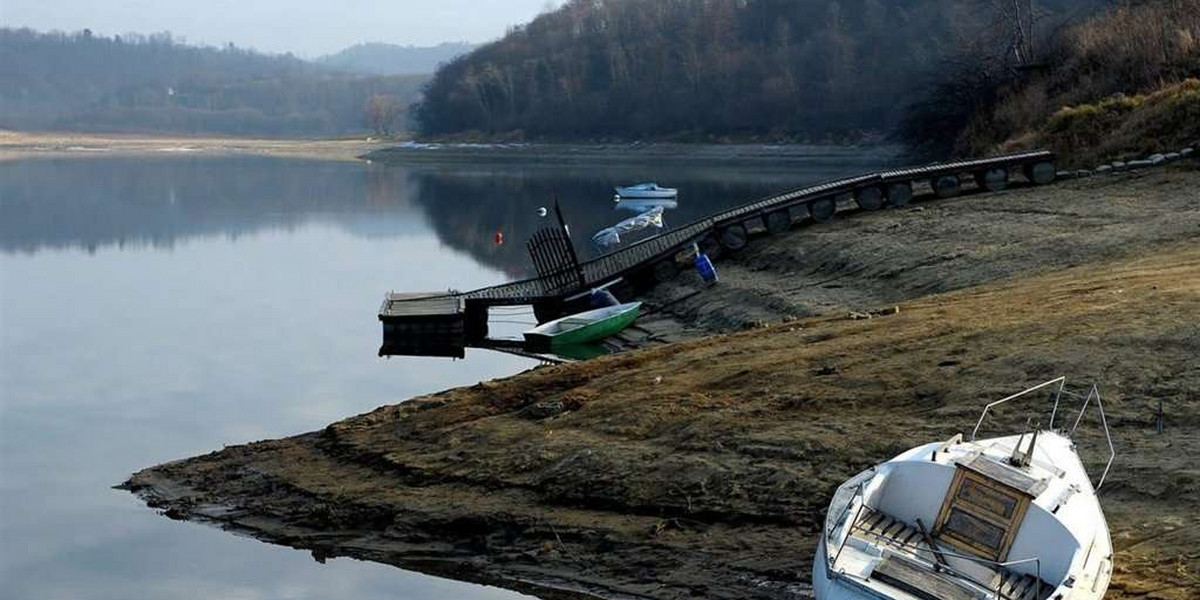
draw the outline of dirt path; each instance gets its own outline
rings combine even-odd
[[[614,597],[769,599],[806,597],[815,541],[830,493],[847,476],[917,444],[972,428],[983,403],[1064,373],[1077,383],[1100,383],[1121,453],[1102,498],[1118,553],[1110,599],[1187,599],[1200,589],[1200,529],[1195,527],[1200,492],[1200,392],[1200,209],[1194,172],[1172,171],[1128,181],[1096,181],[1009,193],[978,208],[979,199],[866,215],[820,231],[800,230],[725,263],[720,306],[681,314],[723,327],[739,318],[822,311],[827,314],[570,365],[543,368],[510,378],[424,397],[337,423],[313,434],[238,447],[137,473],[127,484],[172,517],[208,520],[325,556],[349,555],[522,590],[538,584]],[[756,269],[750,259],[772,252],[800,253],[795,275]],[[900,306],[899,314],[869,319],[847,319],[844,310],[882,304]],[[1089,470],[1100,467],[1099,438],[1088,433],[1076,438]],[[1021,427],[1028,413],[1009,410],[992,422],[993,434]],[[1166,405],[1167,432],[1156,435],[1152,422],[1159,399]],[[955,215],[981,213],[992,217],[967,231]],[[837,275],[840,287],[816,283]]]

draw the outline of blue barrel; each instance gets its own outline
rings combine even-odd
[[[703,253],[698,253],[694,260],[695,267],[698,273],[703,280],[708,283],[716,283],[718,280],[718,276],[714,266],[708,256]]]

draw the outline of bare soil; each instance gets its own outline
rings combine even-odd
[[[762,241],[720,263],[722,283],[658,313],[661,327],[713,331],[755,327],[522,374],[380,408],[302,436],[235,447],[138,472],[124,485],[173,518],[202,520],[312,552],[318,560],[345,555],[557,597],[591,594],[609,597],[748,599],[807,598],[815,542],[832,490],[855,472],[915,445],[971,430],[984,403],[1059,375],[1101,386],[1120,455],[1101,496],[1118,554],[1109,599],[1185,600],[1200,591],[1200,466],[1200,225],[1200,172],[1177,168],[1117,178],[1094,179],[853,216],[834,226],[804,228]],[[1029,415],[1049,406],[1032,403],[998,413],[981,434],[1020,431]],[[1105,459],[1090,414],[1076,439],[1088,470],[1098,475]],[[694,288],[686,275],[661,293],[660,306]],[[1154,416],[1160,400],[1166,409],[1166,431],[1156,434]]]

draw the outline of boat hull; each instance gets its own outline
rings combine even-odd
[[[830,578],[826,558],[824,539],[819,542],[816,556],[813,563],[812,582],[814,595],[817,600],[880,600],[878,596],[873,595],[863,590],[855,589],[850,585],[840,580]]]

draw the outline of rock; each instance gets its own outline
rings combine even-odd
[[[1075,177],[1075,173],[1071,171],[1067,171],[1059,171],[1055,174],[1057,179],[1070,179]]]
[[[1130,169],[1140,169],[1152,167],[1156,164],[1149,160],[1134,160],[1128,162],[1126,166]]]
[[[1179,160],[1181,157],[1180,153],[1176,152],[1171,152],[1164,155],[1167,162],[1173,162]]]
[[[1111,165],[1114,171],[1122,171],[1127,167],[1127,163],[1122,161],[1114,161]]]
[[[562,401],[558,400],[549,400],[535,403],[527,407],[524,412],[527,417],[534,419],[543,419],[558,415],[565,411],[565,407]]]
[[[871,319],[872,315],[867,313],[855,312],[850,312],[847,319],[854,320],[858,320]]]
[[[1189,147],[1181,150],[1179,153],[1182,158],[1187,158],[1191,157],[1194,153],[1194,148]]]
[[[1113,170],[1113,166],[1105,164],[1107,165],[1101,165],[1094,171],[1098,174],[1107,173]]]
[[[1164,164],[1166,161],[1166,157],[1160,153],[1156,153],[1146,158],[1151,164],[1156,166]]]
[[[1077,178],[1083,178],[1090,177],[1094,174],[1091,170],[1085,169],[1081,169],[1074,172]]]

